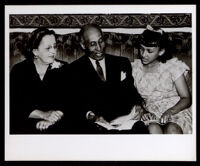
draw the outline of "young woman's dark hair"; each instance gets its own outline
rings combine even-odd
[[[25,58],[28,59],[29,59],[33,60],[34,58],[34,54],[32,53],[33,49],[37,49],[40,44],[41,41],[44,36],[49,35],[54,35],[56,38],[55,32],[52,30],[46,29],[48,28],[40,27],[42,28],[38,28],[32,32],[30,38],[29,38],[25,54]]]
[[[161,56],[158,57],[158,61],[164,63],[168,60],[172,58],[170,43],[168,37],[168,36],[163,30],[159,29],[154,29],[151,27],[153,29],[146,29],[139,37],[139,47],[141,44],[147,47],[159,47],[161,49],[165,49],[165,53]]]

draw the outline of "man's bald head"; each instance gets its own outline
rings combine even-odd
[[[96,60],[99,60],[103,58],[104,56],[105,47],[105,43],[103,38],[103,34],[99,26],[93,24],[90,24],[83,26],[80,31],[81,45],[84,50],[85,48],[86,53],[92,58]]]
[[[79,35],[81,39],[86,37],[88,34],[89,33],[92,31],[97,31],[102,34],[102,30],[101,29],[98,25],[94,24],[86,24],[88,25],[84,25],[81,29],[79,33]]]

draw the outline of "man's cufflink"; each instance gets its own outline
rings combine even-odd
[[[86,119],[89,120],[95,120],[96,116],[92,111],[88,111],[86,114]]]

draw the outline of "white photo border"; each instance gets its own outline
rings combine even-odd
[[[5,84],[5,160],[8,161],[82,161],[196,161],[196,6],[194,5],[113,5],[115,6],[107,5],[100,5],[96,8],[91,5],[34,5],[34,13],[32,9],[33,6],[27,5],[20,6],[10,5],[5,7]],[[9,15],[12,14],[78,14],[90,13],[92,14],[107,13],[113,13],[192,13],[192,62],[193,72],[192,76],[193,80],[193,91],[193,134],[185,135],[10,135],[9,132],[9,56],[9,35],[10,31],[9,26]]]

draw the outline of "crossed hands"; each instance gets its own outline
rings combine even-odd
[[[62,118],[63,114],[61,111],[57,110],[53,110],[49,111],[46,112],[42,111],[43,112],[42,115],[42,119],[44,120],[42,120],[38,122],[37,121],[36,128],[37,129],[42,131],[43,130],[45,130],[49,128],[49,126],[50,126],[54,124]]]

